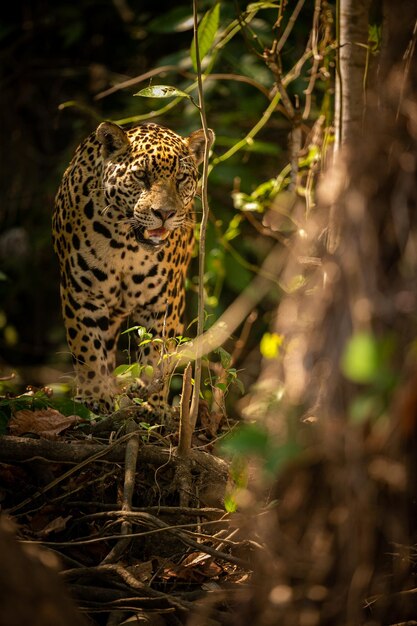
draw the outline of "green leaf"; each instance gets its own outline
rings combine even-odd
[[[193,340],[189,337],[179,335],[174,339],[176,340],[178,345],[181,345],[185,343],[192,341]]]
[[[138,363],[134,363],[132,364],[123,364],[115,368],[113,372],[113,376],[126,376],[128,375],[137,379],[140,375],[140,367]]]
[[[231,354],[226,350],[222,347],[218,347],[214,352],[219,355],[221,362],[221,364],[224,369],[228,369],[230,367],[231,359]]]
[[[234,381],[234,383],[237,387],[239,391],[242,395],[245,393],[245,387],[242,381],[238,378],[237,377]]]
[[[342,371],[346,378],[354,382],[364,384],[372,382],[377,378],[380,365],[380,352],[377,341],[373,335],[367,332],[358,332],[351,337],[347,343],[342,357],[341,364]]]
[[[158,98],[184,97],[190,99],[190,95],[183,91],[174,87],[165,85],[155,85],[143,89],[132,95],[136,96]]]
[[[242,221],[242,217],[240,214],[236,214],[231,220],[224,234],[224,238],[226,241],[230,241],[234,239],[239,236],[240,232],[240,225]]]
[[[224,505],[226,512],[231,513],[232,513],[236,512],[237,508],[237,503],[235,499],[232,494],[227,494],[224,499]]]
[[[61,412],[64,416],[76,415],[86,420],[90,419],[92,414],[91,412],[84,404],[77,402],[70,398],[62,397],[57,396],[57,397],[52,396],[48,401],[48,404],[53,408]]]
[[[143,346],[148,344],[152,342],[152,339],[146,338],[148,339],[145,339],[138,344],[138,347],[143,347]]]
[[[136,332],[136,330],[140,337],[141,336],[140,332],[146,332],[146,328],[145,327],[136,325],[136,326],[131,327],[123,331],[121,334],[126,334],[130,332]]]
[[[198,27],[197,33],[199,46],[199,53],[200,61],[202,61],[209,51],[213,43],[219,26],[220,8],[220,3],[216,3],[203,17]],[[190,51],[190,55],[194,70],[197,71],[197,64],[196,53],[195,38],[193,38]]]
[[[154,369],[152,365],[146,365],[145,367],[144,365],[143,371],[144,375],[150,377],[148,378],[152,378],[154,375]]]
[[[384,409],[384,404],[381,397],[376,394],[361,395],[354,398],[349,407],[349,418],[352,423],[361,424],[368,420],[376,418],[380,416]]]

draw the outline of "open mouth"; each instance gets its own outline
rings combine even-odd
[[[161,243],[167,239],[170,233],[170,231],[164,227],[160,227],[160,228],[149,230],[145,229],[144,232],[145,237],[156,244]]]
[[[138,243],[151,245],[154,246],[160,245],[164,243],[170,235],[170,231],[163,227],[158,228],[154,229],[146,229],[138,227],[134,229],[135,238]]]

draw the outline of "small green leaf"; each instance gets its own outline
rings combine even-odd
[[[130,376],[136,378],[140,377],[140,367],[138,363],[131,364],[124,364],[116,367],[112,374],[115,376]]]
[[[133,326],[123,331],[121,334],[126,334],[130,332],[138,332],[138,335],[141,331],[142,328],[145,332],[146,330],[146,328],[142,326]]]
[[[218,382],[220,383],[216,383],[214,386],[221,391],[224,392],[227,390],[227,385],[224,383]]]
[[[179,335],[175,338],[178,344],[179,345],[183,345],[181,344],[187,343],[193,340],[189,337]]]
[[[346,378],[354,382],[364,384],[372,382],[376,379],[380,365],[380,353],[376,339],[371,333],[365,332],[358,332],[351,337],[347,343],[342,357],[341,364],[342,371]]]
[[[155,85],[143,89],[133,95],[136,96],[158,98],[183,97],[190,99],[190,95],[183,91],[171,86],[163,85]]]
[[[374,394],[369,395],[361,395],[353,399],[349,407],[349,418],[352,423],[361,424],[371,419],[377,418],[382,414],[384,407],[382,400],[378,395]]]
[[[232,494],[227,494],[224,499],[224,505],[226,512],[231,513],[232,513],[236,512],[237,508],[237,504],[235,499]]]
[[[154,375],[154,369],[152,365],[146,365],[143,369],[144,374],[149,377],[152,378]]]
[[[199,46],[199,53],[200,61],[202,61],[209,51],[213,43],[219,26],[220,8],[220,3],[216,3],[203,17],[198,27],[197,33]],[[193,38],[190,51],[190,55],[194,70],[197,71],[197,64],[196,53],[195,38]]]
[[[215,350],[215,353],[219,355],[221,362],[221,364],[224,369],[228,369],[230,367],[231,359],[232,358],[229,352],[222,347],[220,347]]]

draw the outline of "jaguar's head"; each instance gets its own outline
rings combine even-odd
[[[138,242],[154,246],[158,246],[167,241],[174,230],[183,227],[190,218],[194,198],[197,190],[198,174],[198,166],[204,155],[205,136],[202,130],[195,131],[189,137],[183,138],[167,128],[154,124],[145,124],[126,132],[114,123],[102,122],[95,133],[101,145],[101,154],[103,161],[103,172],[102,179],[105,201],[108,206],[115,206],[126,215],[127,222],[134,232]],[[210,145],[215,135],[210,131]]]

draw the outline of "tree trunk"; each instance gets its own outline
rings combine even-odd
[[[340,0],[340,13],[337,17],[339,35],[338,39],[337,70],[335,85],[335,121],[336,151],[347,142],[353,141],[360,133],[362,128],[365,103],[365,83],[367,59],[368,29],[368,17],[370,0]]]
[[[272,496],[276,505],[270,515],[258,520],[258,531],[268,552],[260,555],[255,590],[234,621],[240,625],[316,626],[379,626],[417,621],[417,608],[414,601],[413,552],[417,539],[415,496],[417,485],[416,450],[417,432],[417,362],[415,350],[417,299],[417,1],[401,0],[386,3],[386,40],[378,82],[367,96],[369,105],[363,130],[359,132],[363,112],[362,81],[354,81],[353,68],[360,77],[359,61],[352,64],[351,82],[341,101],[347,103],[340,118],[347,121],[343,129],[346,148],[319,188],[319,207],[309,218],[302,237],[295,237],[287,266],[287,278],[303,275],[307,285],[284,297],[278,308],[276,330],[286,338],[281,372],[274,386],[284,390],[283,399],[265,407],[265,420],[282,446],[277,455],[295,440],[304,450],[278,479]],[[330,206],[335,206],[341,221],[340,245],[330,255],[322,243]],[[364,19],[363,12],[352,14],[348,49],[353,54]],[[353,339],[357,339],[354,366],[350,363],[350,373],[342,364]],[[316,259],[315,267],[307,270],[300,259]],[[369,368],[363,380],[356,378],[365,362]]]

